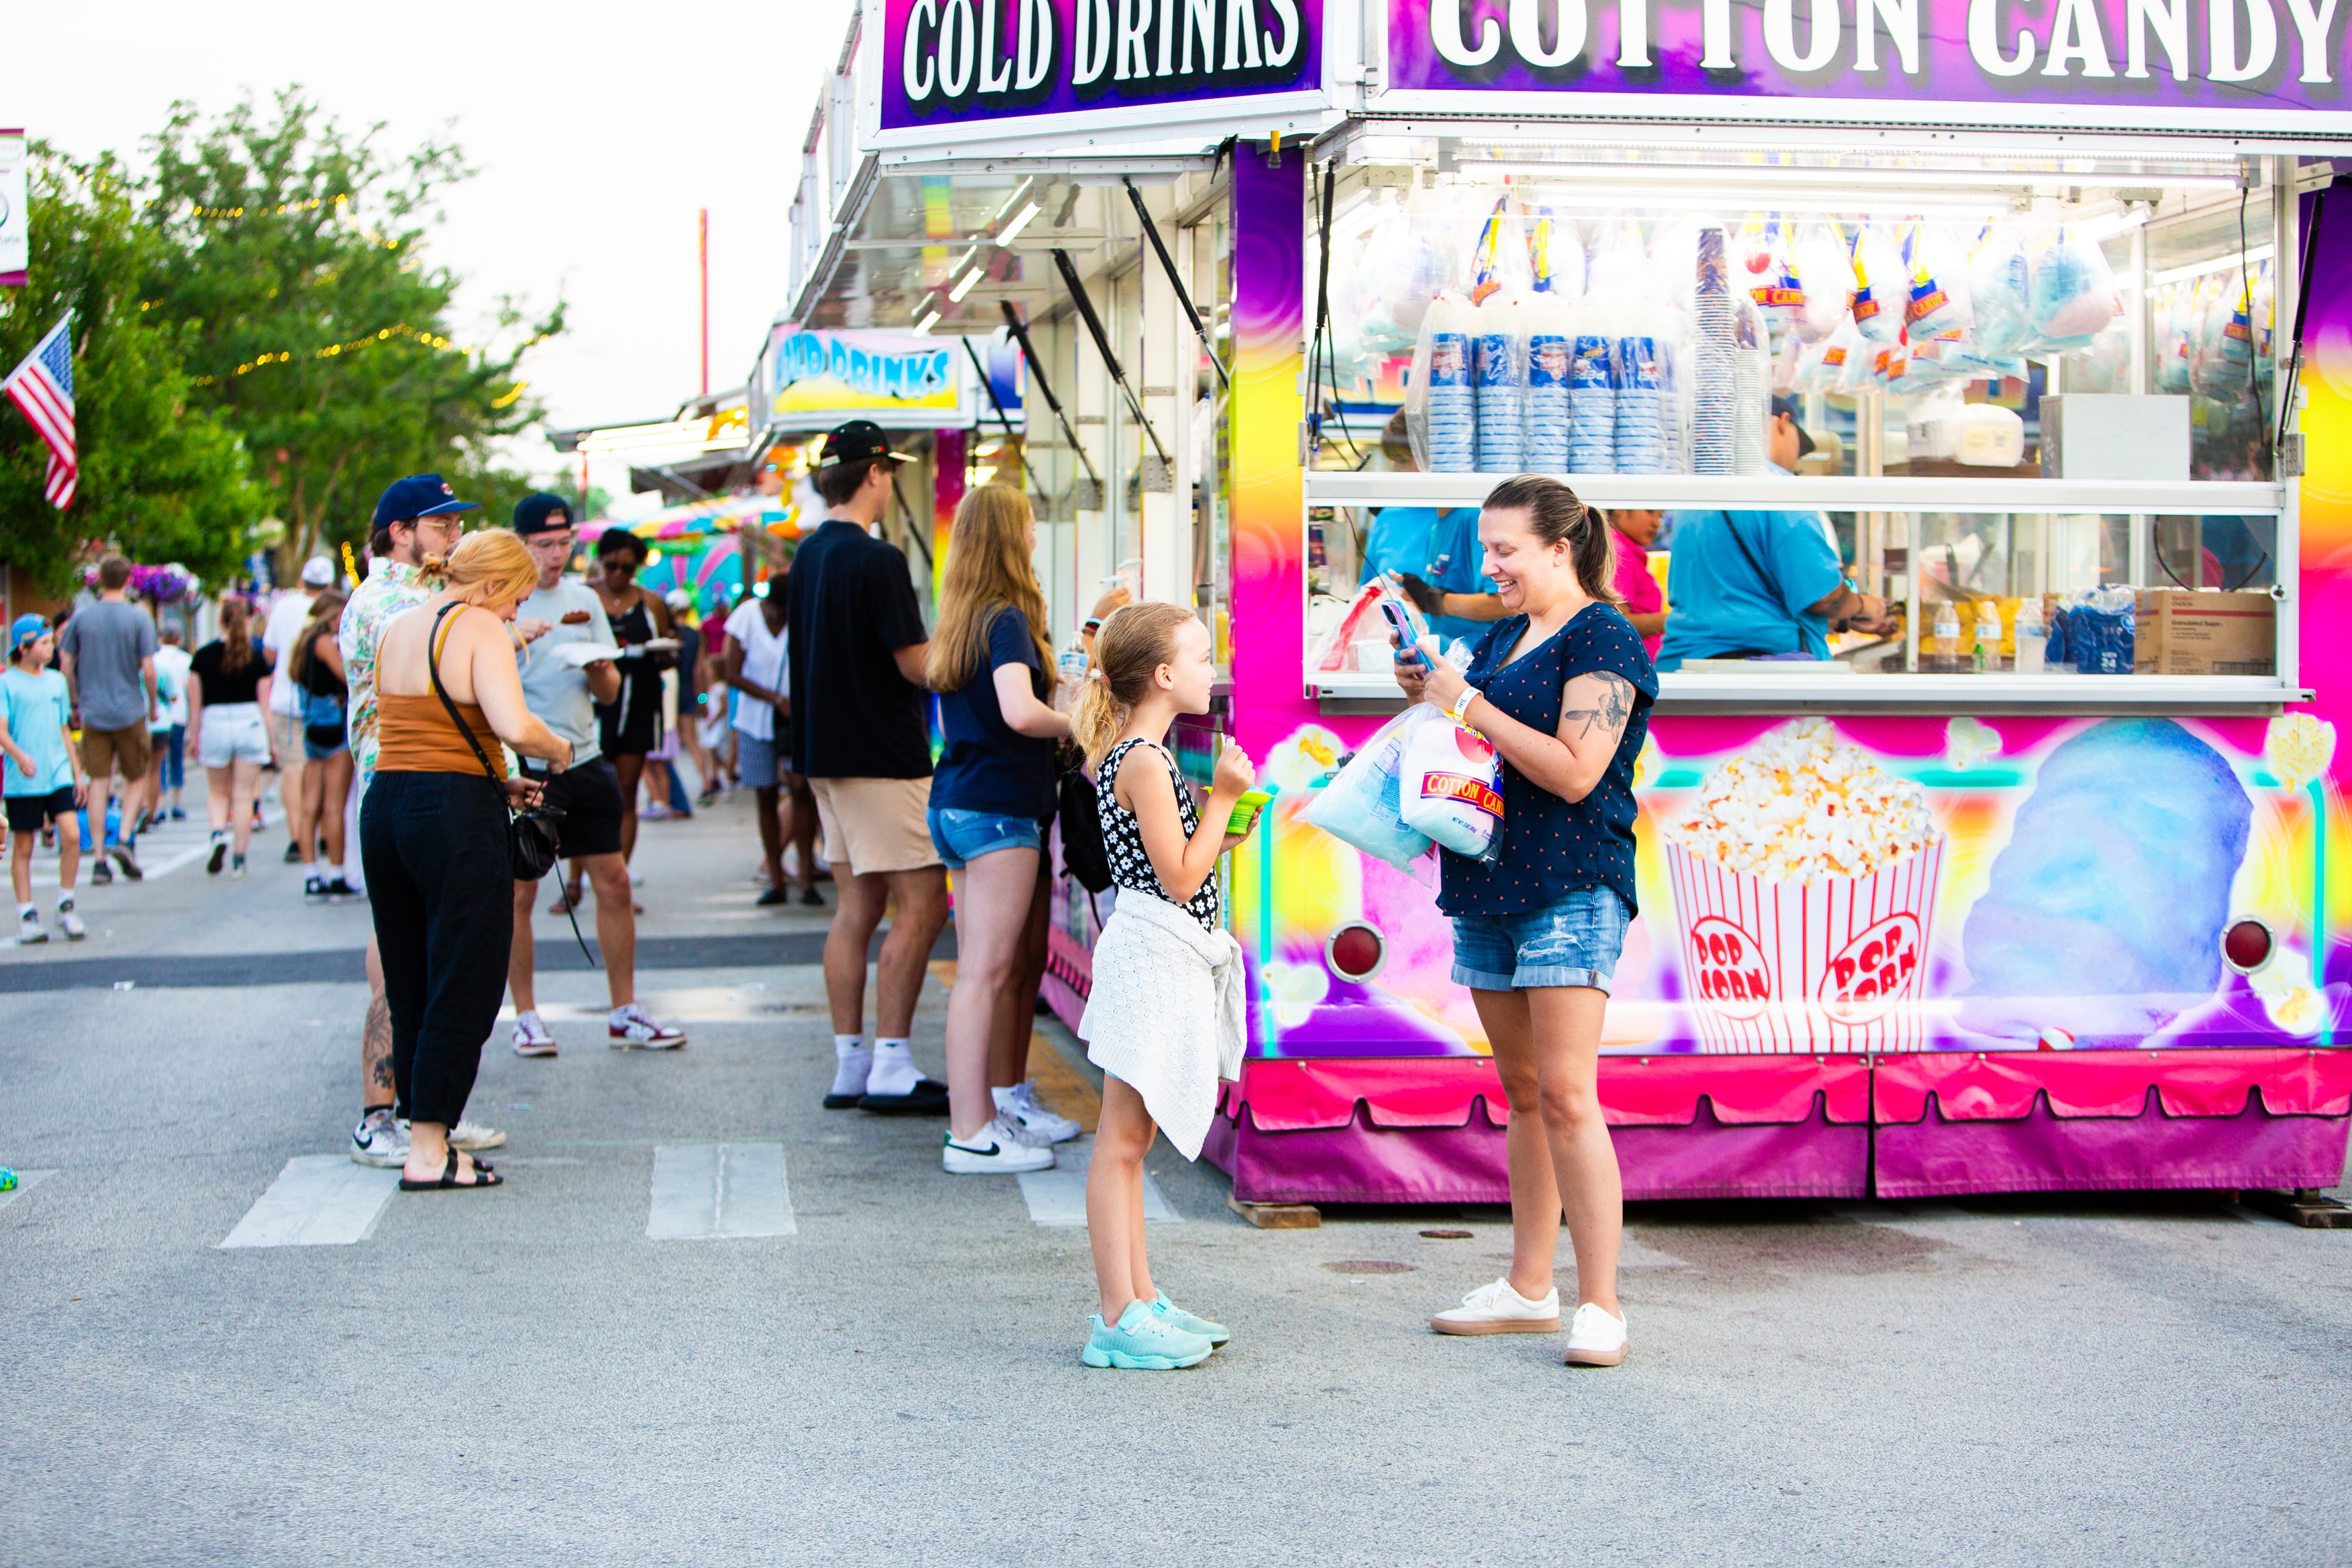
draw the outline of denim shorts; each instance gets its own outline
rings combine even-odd
[[[928,826],[932,843],[948,870],[960,870],[970,862],[992,852],[1011,849],[1042,849],[1044,841],[1039,821],[1030,817],[945,808],[930,808],[928,812]]]
[[[1453,915],[1454,960],[1450,976],[1455,983],[1475,989],[1497,991],[1557,987],[1591,988],[1608,993],[1631,916],[1622,899],[1610,887],[1595,886],[1574,890],[1546,907],[1504,915]]]

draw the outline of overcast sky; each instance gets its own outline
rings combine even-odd
[[[383,146],[402,151],[449,127],[479,174],[450,195],[433,253],[465,278],[460,325],[472,329],[503,293],[541,309],[560,296],[570,303],[570,330],[525,361],[535,392],[558,426],[661,418],[699,389],[696,209],[710,209],[712,385],[740,384],[773,315],[785,305],[787,214],[818,85],[837,57],[853,0],[704,0],[651,6],[518,0],[410,0],[398,5],[286,0],[111,0],[103,5],[9,6],[7,47],[0,53],[0,126],[21,126],[78,155],[110,148],[131,156],[179,98],[209,113],[297,82],[351,130],[384,120]],[[513,455],[552,473],[559,460],[536,441]]]

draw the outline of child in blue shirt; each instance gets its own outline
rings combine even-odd
[[[71,704],[65,677],[48,666],[55,650],[55,635],[44,617],[29,613],[18,617],[11,627],[8,664],[0,675],[0,789],[12,843],[10,872],[18,911],[18,943],[36,944],[48,940],[32,897],[32,858],[41,829],[52,821],[58,824],[59,872],[58,925],[68,940],[81,940],[88,932],[75,911],[74,895],[82,845],[77,813],[87,794],[87,781],[68,735]]]

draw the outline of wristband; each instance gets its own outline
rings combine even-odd
[[[1097,632],[1103,623],[1102,618],[1090,616],[1082,624],[1082,632]]]
[[[1450,716],[1458,724],[1466,725],[1466,715],[1471,703],[1482,695],[1476,687],[1465,685],[1463,691],[1457,697],[1449,711]]]

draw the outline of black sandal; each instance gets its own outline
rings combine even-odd
[[[472,1164],[475,1180],[462,1182],[457,1179],[458,1152],[453,1148],[447,1151],[444,1170],[436,1180],[413,1181],[404,1172],[399,1184],[399,1191],[467,1190],[503,1186],[503,1178],[497,1176],[493,1167],[477,1158]]]

